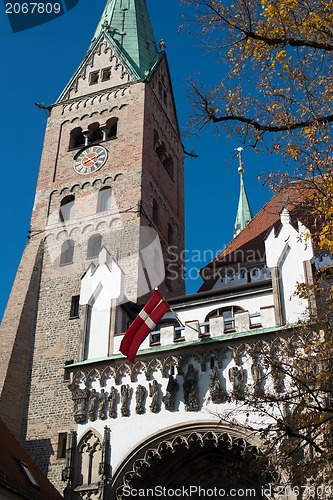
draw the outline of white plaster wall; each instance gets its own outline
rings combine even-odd
[[[260,313],[260,307],[274,307],[273,302],[273,295],[271,291],[259,293],[255,295],[249,295],[237,296],[232,298],[201,304],[197,302],[195,304],[180,308],[174,307],[174,313],[169,311],[164,317],[175,318],[175,313],[183,325],[192,321],[200,323],[204,323],[208,313],[219,308],[231,306],[238,306],[243,308],[251,314],[256,312]],[[267,328],[275,326],[275,319],[274,314],[269,314],[265,312],[262,318],[264,322],[263,327]],[[119,354],[119,349],[123,335],[118,335],[114,337],[113,354]],[[187,327],[187,333],[183,329],[182,333],[186,341],[198,339],[198,334],[192,331],[189,335],[189,330]],[[150,336],[148,336],[141,345],[138,352],[150,348]],[[204,333],[204,327],[201,327],[200,332]],[[170,345],[175,342],[169,342]]]
[[[111,301],[106,290],[101,288],[100,292],[91,305],[88,338],[87,358],[90,359],[101,357],[107,355],[108,350],[110,323],[110,319]],[[110,304],[108,308],[104,307],[106,303]]]
[[[297,291],[297,283],[304,283],[305,279],[303,261],[298,256],[293,249],[289,247],[284,253],[284,255],[279,267],[279,271],[281,274],[281,289],[282,299],[284,307],[285,321],[292,324],[307,319],[308,300],[302,299],[295,295]]]
[[[260,307],[273,306],[273,295],[271,291],[267,292],[260,292],[255,295],[246,295],[243,293],[242,295],[203,304],[197,302],[194,306],[190,306],[180,309],[174,308],[175,312],[178,314],[179,318],[183,324],[188,321],[196,320],[203,324],[208,313],[216,309],[232,306],[237,306],[241,307],[250,314],[260,312]],[[275,324],[269,326],[275,326]]]
[[[304,262],[311,261],[314,257],[313,249],[308,229],[298,221],[298,230],[291,226],[289,212],[284,209],[281,213],[281,221],[282,225],[279,231],[276,233],[273,227],[265,240],[266,256],[267,265],[271,268],[277,268],[279,272],[280,284],[281,300],[286,323],[296,323],[305,319],[307,315],[308,301],[295,296],[297,284],[305,282],[304,267]]]

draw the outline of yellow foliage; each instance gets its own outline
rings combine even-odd
[[[279,62],[282,62],[285,58],[287,54],[286,50],[282,50],[278,52],[276,56],[276,60]]]

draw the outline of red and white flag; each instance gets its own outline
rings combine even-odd
[[[149,334],[164,315],[170,308],[170,306],[158,290],[156,289],[147,303],[129,327],[122,340],[120,347],[120,352],[127,356],[128,360],[132,363],[134,363],[137,351],[142,343]]]

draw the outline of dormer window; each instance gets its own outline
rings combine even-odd
[[[39,489],[39,484],[37,480],[33,474],[29,466],[25,463],[19,460],[18,461],[18,462],[23,472],[28,483],[37,489]]]

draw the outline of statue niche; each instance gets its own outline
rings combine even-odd
[[[166,389],[166,393],[163,397],[162,400],[165,406],[165,409],[170,411],[174,410],[175,406],[175,400],[176,394],[179,388],[179,385],[177,381],[172,374],[171,376],[170,374],[168,384]]]
[[[154,381],[149,385],[149,394],[152,399],[151,400],[150,408],[153,413],[158,413],[160,410],[160,392],[158,384],[156,380],[152,380]]]
[[[122,416],[126,416],[127,418],[130,414],[129,407],[129,405],[131,394],[131,389],[129,385],[125,384],[121,386],[121,412]]]
[[[187,372],[184,376],[184,381],[183,385],[185,408],[186,411],[199,411],[199,393],[198,382],[199,380],[198,371],[194,369],[193,364],[189,364]]]
[[[110,418],[116,418],[117,416],[117,396],[118,392],[116,388],[113,386],[112,385],[108,398],[108,413]]]
[[[137,414],[141,414],[145,413],[145,402],[146,390],[144,386],[140,385],[139,385],[136,390],[135,396],[136,398],[136,412]]]
[[[235,399],[242,400],[244,399],[244,371],[243,367],[238,368],[240,367],[234,366],[236,367],[231,367],[229,370],[229,378],[231,382],[233,385],[233,390],[232,392]]]
[[[209,385],[209,391],[212,402],[216,404],[225,403],[227,399],[227,395],[223,388],[222,389],[221,381],[220,381],[217,369],[214,367],[210,376],[211,381]]]

